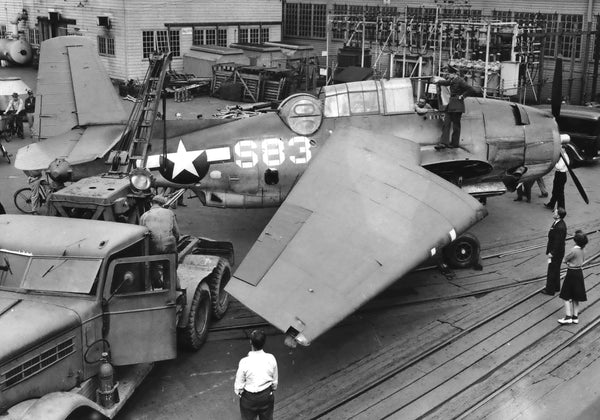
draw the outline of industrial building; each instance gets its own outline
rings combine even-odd
[[[345,67],[352,66],[373,68],[372,77],[425,76],[439,73],[445,64],[452,61],[474,85],[481,86],[485,95],[514,98],[524,102],[545,102],[549,96],[556,56],[563,57],[564,80],[563,95],[568,102],[581,103],[596,100],[598,65],[595,54],[600,3],[590,0],[579,0],[567,2],[532,0],[526,4],[513,0],[501,4],[482,0],[424,0],[420,2],[387,0],[305,1],[268,0],[215,2],[211,1],[157,1],[75,0],[51,1],[29,0],[6,0],[4,9],[0,10],[0,29],[9,34],[18,30],[35,48],[43,40],[60,35],[80,35],[93,39],[111,77],[118,80],[140,79],[147,68],[147,57],[155,50],[169,49],[173,54],[173,70],[207,76],[212,64],[226,62],[267,67],[281,67],[286,57],[297,57],[298,49],[317,58],[322,75],[332,75]]]
[[[153,51],[169,49],[173,54],[173,70],[183,71],[184,56],[195,47],[209,46],[222,47],[237,43],[261,43],[281,40],[281,17],[282,9],[280,0],[233,1],[221,2],[203,0],[199,1],[113,0],[63,0],[59,1],[33,0],[6,0],[0,12],[0,24],[7,33],[14,32],[14,25],[36,47],[45,39],[63,35],[86,36],[96,42],[99,53],[111,78],[125,80],[143,77],[148,67],[147,59]]]

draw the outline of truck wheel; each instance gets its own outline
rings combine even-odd
[[[444,259],[448,265],[454,268],[464,268],[476,265],[479,261],[480,249],[480,244],[476,237],[468,233],[461,236],[448,245],[443,249]]]
[[[108,417],[107,417],[93,409],[89,407],[77,407],[65,420],[108,420]]]
[[[212,315],[217,320],[222,318],[228,309],[229,301],[229,294],[224,289],[231,277],[231,269],[229,263],[226,259],[220,258],[217,265],[206,279],[207,283],[208,283],[211,295]]]
[[[179,334],[181,343],[186,349],[195,351],[200,349],[205,342],[208,334],[208,330],[211,312],[211,305],[210,292],[199,285],[196,289],[191,304],[188,319],[184,327],[179,329]]]

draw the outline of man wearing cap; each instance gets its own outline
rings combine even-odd
[[[30,130],[30,134],[32,138],[34,133],[33,125],[34,121],[35,103],[35,97],[30,89],[26,91],[28,95],[24,102],[24,108],[27,118],[28,123]]]
[[[18,93],[14,92],[3,115],[15,115],[15,118],[13,124],[16,124],[17,132],[18,135],[21,139],[24,138],[23,133],[23,127],[21,117],[24,112],[24,104],[23,100],[19,97]]]
[[[152,199],[152,207],[140,217],[140,225],[147,227],[150,233],[150,251],[152,255],[160,254],[177,253],[177,243],[180,235],[178,226],[175,215],[172,210],[161,207],[166,203],[166,199],[160,195],[155,195]],[[162,262],[156,261],[151,263],[150,268],[150,275],[153,288],[158,289],[164,288],[164,274],[165,268]],[[176,288],[181,289],[178,276],[176,279]]]
[[[166,201],[163,196],[157,195],[152,198],[152,207],[140,217],[140,225],[146,226],[149,229],[151,237],[151,254],[160,254],[177,252],[177,242],[180,235],[178,226],[175,215],[172,210],[161,207]]]
[[[449,86],[450,92],[450,99],[445,111],[445,117],[442,132],[441,142],[435,149],[452,148],[459,148],[461,125],[461,117],[465,110],[464,103],[464,98],[468,96],[472,96],[475,92],[473,88],[467,84],[465,80],[458,75],[456,68],[448,64],[448,76],[445,78],[435,78],[434,83],[444,86]],[[452,140],[450,143],[450,130],[452,127]]]

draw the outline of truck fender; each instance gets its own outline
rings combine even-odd
[[[20,403],[10,408],[8,414],[8,419],[31,420],[37,420],[41,419],[48,420],[66,420],[76,409],[85,407],[89,408],[91,413],[99,414],[98,418],[106,418],[105,413],[103,408],[89,399],[79,394],[71,392],[54,392],[45,395],[39,399],[27,400]]]
[[[572,164],[576,162],[584,162],[585,158],[579,147],[574,144],[570,142],[563,145],[568,156]]]

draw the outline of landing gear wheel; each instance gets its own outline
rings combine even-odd
[[[207,282],[209,286],[211,295],[212,315],[217,320],[222,318],[228,309],[229,301],[229,294],[224,289],[231,277],[231,269],[229,263],[226,259],[220,258],[218,263],[211,274],[207,278]]]
[[[480,244],[476,237],[468,233],[461,236],[444,248],[443,251],[444,259],[448,265],[454,268],[459,268],[476,267],[479,265],[480,253]]]
[[[180,342],[184,348],[194,351],[199,350],[205,342],[207,337],[211,311],[210,292],[199,285],[196,289],[191,304],[188,319],[184,327],[178,329]]]

